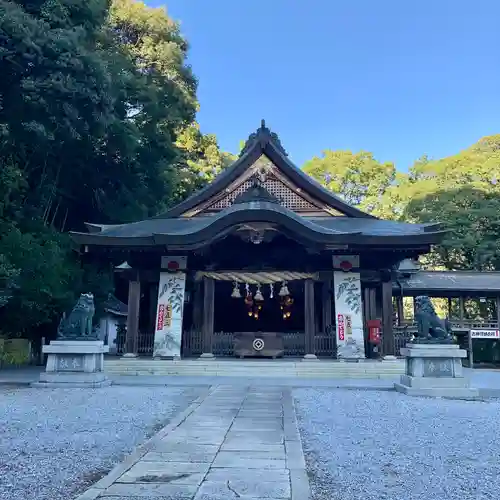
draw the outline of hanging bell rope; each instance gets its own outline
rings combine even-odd
[[[246,283],[254,285],[263,284],[270,284],[298,280],[312,279],[317,281],[319,278],[318,273],[306,273],[287,271],[265,272],[212,272],[198,271],[195,276],[195,280],[201,280],[205,277],[220,281],[231,281],[239,283]]]

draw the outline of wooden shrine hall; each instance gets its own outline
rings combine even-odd
[[[277,135],[262,122],[261,127],[249,137],[237,160],[210,184],[170,210],[155,217],[134,223],[111,225],[87,223],[88,233],[71,233],[72,238],[80,245],[85,258],[107,260],[117,264],[117,280],[128,285],[128,312],[124,356],[148,355],[161,359],[224,356],[251,357],[272,357],[291,356],[312,359],[318,356],[359,359],[373,356],[368,326],[380,321],[382,342],[375,351],[388,355],[394,354],[393,321],[393,280],[398,264],[405,259],[416,259],[441,239],[444,232],[440,224],[414,224],[381,220],[347,204],[340,197],[324,188],[291,162]]]

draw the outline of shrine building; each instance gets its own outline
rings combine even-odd
[[[355,359],[395,353],[393,326],[393,282],[399,263],[406,259],[416,259],[442,240],[444,230],[439,224],[413,224],[379,219],[344,202],[341,197],[327,190],[291,162],[277,135],[262,123],[261,127],[250,136],[236,161],[204,188],[164,213],[138,222],[114,225],[87,223],[88,233],[70,233],[87,257],[123,263],[116,268],[119,279],[128,281],[128,312],[126,333],[121,352],[126,357],[145,355],[160,359],[224,356],[251,357],[321,357]],[[375,319],[380,321],[381,343],[370,337]]]

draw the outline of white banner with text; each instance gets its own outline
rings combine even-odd
[[[182,330],[186,276],[184,272],[161,272],[160,277],[155,328],[154,349],[153,357],[179,358],[181,354]]]

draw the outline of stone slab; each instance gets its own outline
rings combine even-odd
[[[285,447],[286,449],[286,468],[291,470],[292,469],[306,469],[306,464],[305,459],[303,453],[302,446],[300,441],[286,441]]]
[[[44,345],[42,348],[44,354],[101,354],[109,352],[109,346],[104,345],[102,341],[51,341],[49,345]]]
[[[226,437],[227,441],[235,440],[240,439],[251,439],[257,442],[262,442],[268,444],[281,444],[283,441],[283,432],[275,430],[246,430],[242,431],[230,429]]]
[[[405,386],[423,389],[442,388],[470,388],[470,382],[468,378],[460,377],[436,377],[438,378],[430,377],[415,377],[407,375],[402,375],[401,378],[400,383]]]
[[[206,477],[206,481],[217,482],[231,480],[229,481],[238,480],[250,480],[262,482],[290,482],[290,474],[288,470],[284,469],[275,469],[263,470],[242,468],[216,468],[214,469],[210,469]]]
[[[445,388],[441,387],[423,388],[410,387],[399,383],[395,383],[394,387],[396,391],[411,396],[438,397],[465,399],[476,399],[479,395],[479,390],[474,388],[451,388],[453,387]]]
[[[173,445],[171,442],[167,441],[163,438],[164,439],[157,440],[152,447],[151,451],[163,453],[174,453],[178,452],[187,453],[194,453],[215,454],[219,449],[219,445],[204,444],[194,443],[185,443],[181,445]]]
[[[155,462],[143,461],[141,460],[133,466],[124,474],[119,478],[117,482],[122,483],[158,483],[181,484],[200,484],[211,465],[209,463]]]
[[[221,447],[221,451],[258,451],[262,452],[267,451],[271,452],[279,450],[284,450],[283,444],[277,444],[261,443],[253,441],[250,437],[247,439],[236,439],[229,441],[224,442]]]
[[[88,373],[82,372],[41,372],[40,375],[40,382],[70,383],[94,383],[103,382],[109,380],[105,373],[101,372]]]
[[[111,380],[106,380],[101,382],[39,382],[35,382],[31,384],[30,383],[31,387],[40,388],[101,388],[110,386],[112,384]]]
[[[283,432],[283,425],[280,423],[276,424],[276,423],[271,424],[267,423],[262,423],[256,419],[253,424],[254,425],[243,423],[233,423],[230,430],[233,432],[249,432],[258,431],[271,432],[269,431],[276,432],[282,434]]]
[[[311,500],[312,497],[311,494],[308,477],[306,471],[306,470],[294,469],[290,471],[291,493],[291,500]]]
[[[281,460],[285,460],[285,450],[283,446],[282,449],[275,450],[271,451],[261,451],[257,450],[247,451],[232,451],[220,450],[217,455],[218,460],[221,458],[229,460],[244,458],[245,459],[250,459]]]
[[[463,358],[467,357],[467,351],[463,349],[460,349],[458,345],[448,344],[441,345],[427,344],[414,344],[408,345],[405,348],[401,348],[401,355],[411,358],[415,357],[426,358]]]
[[[219,496],[223,498],[251,498],[265,499],[272,498],[278,498],[283,499],[290,498],[291,494],[290,485],[289,481],[275,482],[264,482],[253,480],[237,479],[217,482],[207,481],[202,484],[195,498],[196,499],[205,495],[215,497]]]
[[[168,462],[209,463],[213,461],[218,451],[213,451],[212,453],[200,452],[186,452],[179,448],[179,450],[168,452],[148,452],[142,459],[142,461],[161,462],[161,461]]]
[[[268,458],[250,458],[239,456],[236,454],[218,454],[212,464],[212,468],[241,468],[265,470],[270,469],[286,469],[286,464],[284,459]]]
[[[198,489],[198,485],[176,484],[125,484],[115,483],[102,493],[102,498],[110,498],[117,497],[125,499],[129,497],[136,498],[144,498],[151,499],[166,498],[170,500],[192,500]]]

